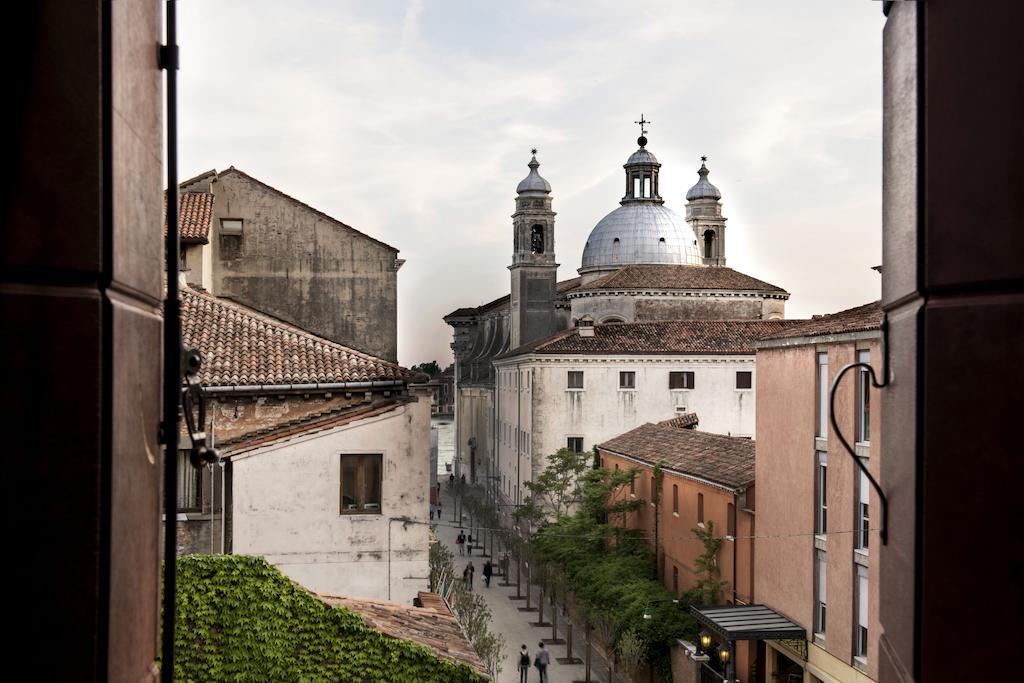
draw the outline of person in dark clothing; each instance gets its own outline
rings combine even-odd
[[[473,538],[471,534],[469,534],[467,539],[467,543],[466,545],[468,552],[468,553],[471,557],[472,554],[473,546]]]
[[[467,567],[469,583],[469,590],[473,591],[473,581],[475,572],[475,568],[472,562],[470,561]]]
[[[528,683],[528,672],[530,665],[530,658],[527,646],[523,644],[519,653],[519,661],[520,683]]]
[[[540,677],[539,679],[540,683],[547,683],[548,679],[547,673],[547,669],[550,662],[550,657],[549,653],[545,648],[543,642],[539,642],[534,662],[539,671]]]
[[[456,539],[456,544],[458,548],[460,557],[464,555],[465,541],[465,536],[460,530],[460,532]]]
[[[489,588],[491,579],[493,572],[493,567],[492,563],[489,559],[484,563],[483,570],[483,574],[485,583],[485,587]]]
[[[454,488],[455,476],[453,472],[449,477],[449,487],[450,489]]]

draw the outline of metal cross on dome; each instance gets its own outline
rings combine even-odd
[[[641,120],[633,122],[641,126],[641,136],[645,136],[647,131],[644,126],[651,123],[651,121],[645,119],[643,114],[641,114]]]

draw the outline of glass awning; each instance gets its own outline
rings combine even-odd
[[[728,641],[743,640],[770,640],[806,639],[806,630],[766,605],[749,605],[691,606],[689,611],[703,627],[722,640]]]

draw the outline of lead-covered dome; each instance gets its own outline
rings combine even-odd
[[[686,192],[686,200],[693,201],[703,199],[708,199],[721,200],[722,195],[719,189],[708,180],[709,169],[705,165],[706,158],[702,156],[702,165],[698,171],[699,177],[699,181]]]
[[[703,265],[702,257],[694,240],[693,230],[680,215],[658,203],[633,201],[625,203],[601,219],[591,232],[583,253],[581,269],[596,269],[637,264]]]
[[[525,192],[533,193],[534,192],[551,193],[551,187],[550,183],[538,173],[539,163],[536,158],[534,149],[532,158],[528,165],[530,169],[529,175],[519,183],[516,190],[519,195]]]

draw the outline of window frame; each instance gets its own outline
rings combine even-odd
[[[826,633],[827,619],[827,552],[816,548],[815,553],[814,586],[814,636],[818,638],[824,638]]]
[[[870,534],[870,500],[871,486],[866,474],[858,468],[856,472],[857,479],[855,507],[855,550],[864,553],[869,552]],[[867,463],[862,460],[863,464],[867,467]]]
[[[695,371],[669,371],[669,387],[670,391],[674,391],[691,390],[695,388]],[[673,386],[673,377],[680,377],[682,386]]]
[[[705,522],[704,507],[704,497],[703,493],[697,493],[697,521],[699,525],[703,526]]]
[[[856,565],[855,580],[855,593],[856,599],[854,607],[855,617],[854,622],[854,658],[865,664],[867,663],[868,653],[870,595],[869,591],[870,581],[868,567]]]
[[[735,389],[738,391],[748,391],[753,390],[753,370],[737,370],[735,373]],[[740,376],[745,376],[747,380],[748,386],[740,386]]]
[[[636,371],[619,371],[619,390],[636,391]],[[624,385],[623,382],[626,377],[628,377],[629,381],[628,385]]]
[[[815,436],[826,440],[828,432],[828,351],[818,351],[816,355],[815,387],[816,391],[815,402],[816,402],[815,413],[816,417]]]
[[[673,514],[677,516],[679,515],[679,493],[678,484],[673,484]]]
[[[566,448],[571,451],[575,453],[579,454],[584,452],[584,437],[580,436],[566,436]],[[578,441],[579,445],[579,450],[574,449],[572,446],[572,441]]]
[[[585,391],[585,382],[584,371],[580,370],[567,370],[566,379],[566,391]],[[578,376],[579,382],[579,386],[573,386],[573,378]]]
[[[870,395],[871,387],[869,370],[859,366],[857,376],[856,430],[856,443],[870,444],[870,428],[871,424],[870,403]],[[870,350],[863,349],[856,352],[856,362],[870,364]]]
[[[339,515],[383,515],[384,453],[373,453],[360,452],[356,453],[339,453]],[[359,507],[345,508],[345,458],[356,459],[356,495],[366,495],[366,463],[373,459],[378,462],[377,502],[367,501],[354,503]],[[376,508],[369,508],[368,505],[376,505]]]
[[[814,486],[814,534],[823,537],[828,534],[828,506],[827,502],[828,480],[828,455],[826,451],[815,451]]]

